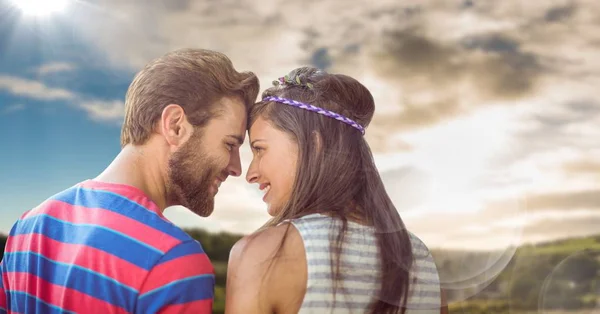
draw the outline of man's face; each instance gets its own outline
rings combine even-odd
[[[222,111],[219,116],[214,118],[201,130],[196,131],[172,156],[169,161],[168,170],[167,195],[169,204],[180,204],[200,216],[207,217],[214,211],[214,198],[221,184],[230,175],[241,176],[241,167],[239,149],[244,140],[246,128],[246,110],[244,104],[236,98],[223,98],[218,106]]]

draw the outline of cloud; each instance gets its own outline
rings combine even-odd
[[[492,204],[484,210],[470,213],[438,212],[434,214],[413,215],[401,214],[405,223],[410,230],[418,235],[431,247],[439,247],[470,250],[489,250],[504,249],[527,242],[535,242],[541,240],[549,240],[572,236],[585,236],[597,234],[597,224],[589,223],[592,221],[597,222],[600,218],[600,212],[597,207],[590,209],[581,209],[562,207],[558,210],[549,209],[530,212],[527,208],[518,206],[519,202],[513,201],[504,201],[504,207],[494,208]]]
[[[19,103],[20,104],[16,104],[10,105],[0,110],[0,114],[8,114],[19,111],[23,110],[27,107],[23,104]]]
[[[600,211],[600,189],[595,189],[593,190],[573,191],[549,193],[544,194],[532,195],[527,198],[527,208],[531,210],[537,210],[560,209],[567,211],[578,209],[594,209]]]
[[[0,90],[4,90],[14,95],[39,100],[70,100],[75,98],[75,94],[73,92],[63,89],[50,87],[41,82],[12,76],[0,75]]]
[[[457,169],[456,175],[448,170],[454,167],[449,165],[432,172],[425,168],[416,167],[408,160],[404,160],[402,168],[383,171],[382,177],[388,193],[409,229],[421,237],[430,246],[462,249],[505,248],[527,241],[537,241],[542,234],[548,239],[557,239],[554,229],[543,227],[558,223],[552,221],[562,221],[565,226],[561,232],[561,237],[568,234],[568,228],[577,228],[577,235],[589,235],[598,232],[586,219],[600,219],[600,184],[584,181],[582,184],[572,178],[560,177],[561,172],[550,172],[550,179],[526,176],[525,182],[518,176],[513,176],[509,169],[495,173],[479,173],[491,184],[483,184],[477,179],[467,178],[465,182],[460,174],[465,171]],[[494,240],[489,236],[494,234]]]
[[[569,3],[569,4],[552,7],[547,10],[544,15],[544,19],[549,22],[554,23],[559,22],[563,22],[573,17],[577,9],[579,9],[575,3]]]
[[[91,100],[78,103],[78,107],[84,110],[88,113],[91,118],[101,121],[115,121],[122,122],[122,117],[123,119],[125,109],[124,102],[119,100],[107,101],[95,100]]]
[[[541,93],[548,82],[566,71],[572,71],[571,64],[581,64],[581,51],[559,53],[556,49],[566,37],[570,28],[581,28],[587,37],[595,34],[581,7],[587,6],[596,11],[599,6],[589,1],[562,3],[542,1],[531,4],[488,2],[473,2],[469,5],[444,0],[428,1],[381,1],[376,4],[359,0],[348,2],[333,0],[315,2],[310,5],[274,0],[261,4],[246,0],[232,2],[202,2],[180,1],[169,5],[161,1],[150,2],[142,7],[115,1],[105,1],[101,7],[83,9],[74,19],[87,20],[77,30],[94,38],[90,43],[106,54],[114,67],[138,69],[151,59],[178,47],[198,47],[219,50],[230,56],[237,67],[254,71],[260,76],[262,88],[268,87],[273,79],[295,67],[306,64],[320,65],[334,71],[352,75],[364,82],[373,92],[378,108],[367,135],[375,152],[397,151],[406,147],[402,142],[388,140],[390,134],[404,133],[449,121],[487,106],[518,104]],[[318,27],[310,22],[311,18],[320,20]],[[122,49],[112,49],[116,45]]]
[[[597,159],[593,159],[589,158],[589,159],[584,158],[578,160],[566,162],[564,164],[564,170],[567,174],[572,175],[587,175],[600,176],[600,163]]]
[[[382,44],[372,49],[372,63],[378,74],[387,80],[395,82],[402,91],[402,100],[397,104],[403,109],[397,114],[379,118],[378,123],[383,123],[388,129],[409,130],[431,126],[477,110],[486,105],[507,104],[518,99],[531,97],[538,89],[540,80],[548,71],[536,55],[521,50],[518,42],[506,35],[494,33],[467,37],[452,41],[442,41],[415,27],[385,32],[381,37]]]
[[[568,84],[564,88],[570,90],[573,95],[566,93],[561,96],[549,90],[544,96],[528,105],[529,109],[525,111],[516,119],[520,127],[511,131],[511,139],[507,152],[502,156],[497,157],[497,167],[508,167],[517,172],[528,175],[532,178],[539,176],[539,186],[546,186],[555,184],[564,188],[593,188],[598,186],[596,174],[592,160],[597,159],[599,155],[600,147],[595,139],[600,135],[600,130],[596,127],[600,121],[600,103],[593,98],[593,90],[582,90],[575,87],[579,84]]]
[[[590,213],[586,215],[577,216],[575,215],[570,215],[541,220],[534,224],[527,226],[524,230],[524,238],[522,242],[527,242],[534,243],[540,241],[546,241],[571,237],[581,237],[593,235],[597,235],[598,231],[597,227],[600,223],[600,216],[597,211],[594,214]]]
[[[597,105],[595,88],[600,82],[595,79],[600,69],[594,37],[600,27],[595,21],[600,6],[597,1],[496,1],[461,3],[446,0],[416,1],[381,1],[376,3],[356,0],[349,2],[331,0],[300,4],[287,1],[270,0],[266,3],[242,0],[230,2],[203,2],[179,1],[167,4],[161,1],[150,2],[142,7],[118,1],[105,1],[107,11],[89,10],[74,18],[89,20],[78,30],[93,35],[93,44],[108,56],[115,67],[139,68],[152,58],[179,47],[200,47],[223,51],[231,57],[237,67],[252,70],[259,74],[263,88],[269,87],[271,79],[301,64],[312,63],[355,76],[366,84],[376,97],[378,110],[366,136],[377,154],[419,151],[423,149],[422,138],[411,140],[412,134],[462,120],[467,121],[499,105],[512,112],[505,120],[517,121],[508,127],[498,126],[490,115],[480,118],[494,128],[502,128],[513,139],[504,147],[506,158],[501,160],[501,152],[497,152],[498,165],[510,167],[517,182],[518,169],[536,166],[541,153],[554,151],[558,147],[585,150],[591,144]],[[444,136],[440,130],[435,136],[448,144],[441,153],[451,156],[465,149],[466,145],[453,150],[462,140]],[[488,140],[483,135],[467,142],[475,154]],[[478,133],[494,134],[478,122],[460,134]],[[90,19],[99,14],[106,14],[104,19]],[[317,26],[309,18],[320,20]],[[585,136],[575,135],[583,129]],[[116,44],[123,49],[112,49]],[[572,121],[565,124],[560,119]]]
[[[555,7],[549,2],[537,3],[530,8],[512,3],[508,5],[493,2],[477,3],[467,9],[436,0],[436,8],[427,4],[395,23],[390,23],[387,30],[373,36],[365,53],[378,73],[388,81],[396,82],[396,88],[402,91],[398,104],[403,110],[393,115],[381,115],[378,121],[389,130],[408,131],[441,123],[490,105],[507,105],[526,104],[528,99],[536,98],[550,88],[554,89],[572,78],[566,73],[577,73],[577,69],[587,68],[586,74],[591,75],[590,69],[599,69],[597,59],[593,57],[598,48],[581,38],[588,38],[598,31],[579,8],[582,4]],[[598,12],[600,6],[587,2],[588,10]],[[582,37],[570,36],[574,29],[581,29]],[[578,47],[578,51],[571,49],[565,52],[566,42],[574,42],[570,47]],[[355,63],[350,63],[341,69],[351,71]],[[546,11],[548,19],[542,19],[538,13]]]
[[[54,74],[58,73],[74,71],[76,68],[76,66],[70,63],[64,62],[55,62],[51,63],[48,63],[38,67],[35,70],[38,75],[42,76],[50,74]]]
[[[119,100],[113,100],[109,101],[89,98],[66,89],[50,87],[40,81],[33,80],[12,76],[0,75],[0,90],[4,90],[13,95],[34,100],[47,101],[63,101],[67,104],[73,107],[86,112],[91,119],[108,122],[121,121],[124,114],[124,102]],[[5,110],[13,111],[23,109],[23,105],[15,105]]]

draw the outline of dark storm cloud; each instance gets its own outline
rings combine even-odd
[[[560,22],[568,19],[572,17],[576,11],[578,7],[572,3],[567,5],[553,7],[547,10],[544,16],[544,19],[549,22]]]
[[[405,111],[395,116],[383,117],[379,120],[390,120],[389,124],[395,124],[403,129],[418,128],[438,123],[462,113],[466,113],[488,102],[501,101],[508,102],[532,95],[536,90],[537,83],[547,70],[536,55],[522,50],[517,40],[497,33],[467,37],[455,42],[442,42],[424,34],[417,28],[385,32],[382,49],[372,56],[378,73],[402,86],[407,96],[400,105]],[[436,95],[435,99],[414,104],[410,97],[413,92],[412,86],[418,86],[422,90],[426,90]],[[464,95],[475,100],[468,103],[464,101]]]

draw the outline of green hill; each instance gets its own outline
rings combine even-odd
[[[439,269],[442,281],[452,283],[446,286],[466,286],[470,288],[448,289],[451,313],[537,313],[538,310],[545,313],[589,313],[592,308],[600,312],[600,236],[565,239],[542,243],[522,245],[506,255],[511,258],[505,261],[499,273],[493,271],[494,264],[502,254],[495,252],[463,252],[436,250],[432,251]],[[477,269],[489,269],[488,273],[482,272],[461,282],[456,280],[456,274],[467,271],[473,272]],[[479,293],[468,293],[470,289]],[[487,268],[481,267],[486,264]]]

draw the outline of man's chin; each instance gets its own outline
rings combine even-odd
[[[208,217],[213,213],[214,209],[214,201],[209,204],[204,204],[201,206],[188,207],[189,210],[195,214],[201,217]]]
[[[201,211],[197,210],[191,210],[192,212],[201,217],[207,218],[208,217],[213,213],[214,209],[215,208],[213,208],[209,210],[205,209]]]

